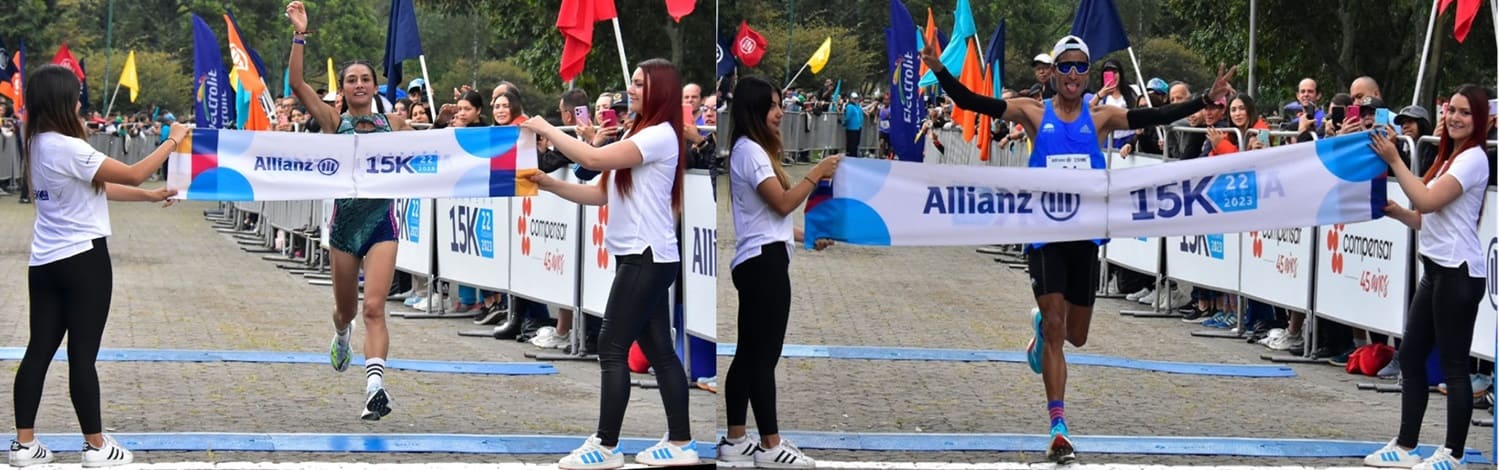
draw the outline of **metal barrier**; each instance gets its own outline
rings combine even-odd
[[[953,165],[1023,167],[1028,165],[1029,149],[1029,141],[1011,141],[1005,145],[993,144],[988,162],[981,160],[981,152],[977,145],[963,140],[962,130],[955,128],[934,130],[929,136],[935,135],[943,148],[940,152],[936,146],[928,145],[924,155],[924,162]]]

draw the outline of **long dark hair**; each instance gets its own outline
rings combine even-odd
[[[502,125],[513,125],[519,117],[526,115],[524,107],[519,94],[514,87],[508,87],[505,92],[496,97],[495,102],[501,98],[505,98],[509,106],[509,112],[511,121]],[[494,125],[501,125],[503,124],[495,121]],[[492,102],[491,111],[491,115],[494,111]]]
[[[774,172],[783,189],[789,189],[788,177],[781,164],[782,141],[779,129],[771,129],[766,122],[766,117],[774,107],[780,106],[780,92],[769,82],[757,75],[740,79],[736,85],[733,92],[736,99],[732,102],[730,111],[732,120],[731,146],[743,136],[759,145],[767,154]],[[737,158],[732,152],[730,158]]]
[[[672,204],[675,209],[680,207],[681,195],[681,185],[687,164],[686,142],[682,133],[682,90],[681,77],[675,65],[664,59],[657,58],[642,62],[637,66],[645,76],[645,83],[641,94],[642,98],[641,112],[632,125],[631,131],[625,136],[628,138],[650,127],[664,122],[670,124],[678,143],[678,165],[672,188]],[[632,186],[632,180],[630,168],[615,171],[614,182],[622,195],[628,195]]]
[[[27,106],[27,120],[23,133],[27,157],[23,169],[23,176],[34,191],[35,186],[30,177],[31,162],[40,156],[35,154],[33,143],[36,137],[42,133],[51,132],[86,141],[87,133],[76,110],[79,103],[81,86],[79,80],[70,68],[60,65],[47,65],[34,72],[26,79],[23,99]],[[104,184],[96,180],[91,183],[97,193],[104,191]]]
[[[467,101],[476,111],[476,121],[472,123],[466,123],[464,127],[482,127],[488,125],[485,120],[485,111],[486,107],[484,101],[484,97],[477,92],[472,90],[466,92],[461,95],[458,101]]]
[[[1428,168],[1423,177],[1423,182],[1426,183],[1440,176],[1440,171],[1446,170],[1445,165],[1460,153],[1472,147],[1482,147],[1487,136],[1489,119],[1489,97],[1487,91],[1483,88],[1473,84],[1465,84],[1460,86],[1454,94],[1466,97],[1469,102],[1471,114],[1471,135],[1462,142],[1455,142],[1449,133],[1445,131],[1440,139],[1436,161]],[[1446,115],[1437,125],[1446,126]]]

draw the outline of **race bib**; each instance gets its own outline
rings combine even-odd
[[[1047,161],[1046,168],[1055,169],[1091,169],[1090,156],[1086,154],[1063,154],[1061,155],[1051,155],[1047,156]]]

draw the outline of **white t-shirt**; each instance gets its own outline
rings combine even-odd
[[[112,235],[105,193],[95,191],[91,183],[106,157],[83,140],[48,131],[37,136],[32,142],[30,165],[36,214],[29,266],[39,266],[65,259],[90,250],[94,239]]]
[[[731,265],[731,270],[743,262],[760,255],[764,245],[777,242],[785,242],[790,257],[793,238],[793,226],[791,217],[778,214],[759,194],[757,189],[763,181],[776,178],[770,158],[761,146],[747,137],[740,137],[734,144],[731,152],[730,165],[731,198],[736,240],[736,249]]]
[[[672,205],[672,191],[679,159],[679,142],[672,123],[663,122],[649,127],[626,139],[638,147],[643,157],[641,165],[631,168],[632,186],[629,196],[621,196],[616,185],[610,182],[607,196],[610,209],[610,218],[605,243],[606,250],[613,255],[642,254],[649,246],[655,263],[679,262],[680,258],[674,211]]]
[[[1461,184],[1462,192],[1459,197],[1438,211],[1423,215],[1421,229],[1418,233],[1420,254],[1427,257],[1440,266],[1454,268],[1466,262],[1470,277],[1486,278],[1486,259],[1478,238],[1478,223],[1490,172],[1488,160],[1482,148],[1474,147],[1462,152],[1454,158],[1446,173],[1432,180],[1427,187],[1431,187],[1448,175],[1452,175]]]

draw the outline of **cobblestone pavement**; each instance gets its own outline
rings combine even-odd
[[[1035,303],[1024,271],[1009,268],[970,247],[892,248],[839,245],[823,252],[796,250],[791,265],[793,300],[787,344],[890,346],[1024,351],[1032,334],[1028,314]],[[1066,399],[1070,426],[1075,435],[1192,436],[1329,439],[1386,442],[1394,436],[1399,422],[1399,395],[1357,391],[1354,384],[1377,379],[1345,374],[1341,368],[1317,364],[1293,366],[1296,378],[1262,379],[1177,375],[1102,367],[1071,367]],[[1045,434],[1049,428],[1042,381],[1023,364],[801,359],[783,359],[777,371],[779,424],[782,431]],[[1065,351],[1140,359],[1264,365],[1258,356],[1268,350],[1242,341],[1193,337],[1189,333],[1202,327],[1171,319],[1142,319],[1117,315],[1119,309],[1144,307],[1131,301],[1102,299],[1097,303],[1087,346]],[[808,450],[810,456],[832,461],[959,462],[1038,462],[1044,460],[1039,450],[1025,453],[954,452],[912,453]],[[1180,457],[1090,454],[1080,448],[1080,459],[1086,463],[1359,466],[1359,459]],[[734,343],[738,301],[729,275],[719,277],[720,341]],[[727,205],[727,178],[720,178],[720,260],[731,260],[734,247],[733,223]],[[1434,394],[1424,423],[1422,443],[1437,444],[1444,438],[1445,401]],[[1467,444],[1492,456],[1494,428],[1472,427]],[[802,177],[811,166],[789,166],[792,179]],[[730,357],[719,357],[720,371],[727,371]]]
[[[365,377],[357,367],[340,375],[326,365],[219,363],[142,363],[100,362],[104,422],[107,432],[269,432],[292,433],[427,433],[578,436],[580,442],[596,429],[599,371],[595,362],[559,362],[557,375],[526,377],[489,376],[387,371],[385,382],[394,399],[394,413],[375,424],[360,421]],[[330,288],[313,286],[240,249],[228,236],[215,232],[201,213],[217,204],[185,203],[166,209],[143,203],[112,203],[111,212],[114,234],[109,240],[115,278],[113,305],[103,348],[264,350],[325,353],[331,334],[332,294]],[[394,359],[529,362],[522,354],[536,349],[529,344],[457,336],[455,331],[476,327],[467,319],[389,319]],[[0,204],[0,347],[25,347],[28,337],[26,267],[34,210],[7,197]],[[560,455],[225,453],[221,452],[137,453],[140,462],[206,461],[483,462],[555,462]],[[76,433],[79,428],[67,395],[67,363],[52,363],[38,419],[40,433]],[[666,422],[657,390],[634,389],[621,436],[658,440],[666,431]],[[715,407],[712,394],[693,390],[690,409],[695,439],[714,440]],[[13,424],[12,387],[0,386],[0,423]],[[0,366],[6,379],[13,377],[19,361],[4,361]],[[76,452],[63,452],[60,459],[76,463]],[[363,339],[358,328],[353,351],[359,353]]]

